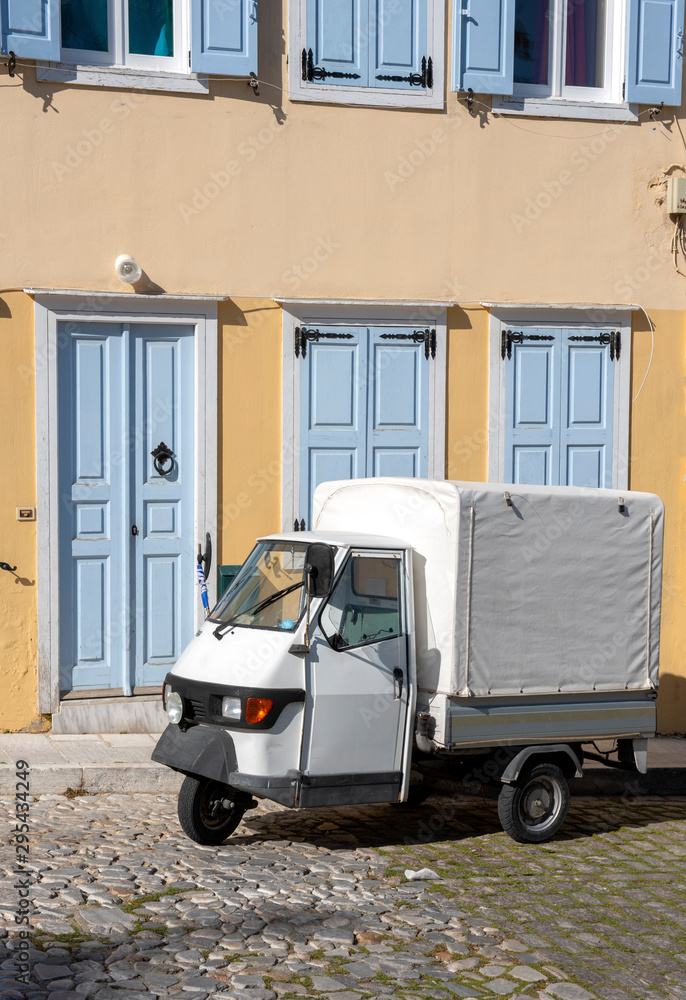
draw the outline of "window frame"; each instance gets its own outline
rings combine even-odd
[[[291,0],[289,6],[288,43],[288,95],[291,100],[324,103],[365,106],[442,109],[444,104],[445,66],[445,5],[443,0],[427,0],[427,46],[433,61],[433,87],[422,92],[405,89],[392,89],[311,83],[302,80],[301,53],[307,39],[307,0]]]
[[[296,515],[300,517],[300,388],[301,366],[294,353],[294,334],[296,325],[387,326],[391,327],[432,325],[436,329],[437,345],[436,359],[431,365],[429,403],[429,479],[444,479],[446,474],[447,351],[447,307],[459,304],[452,300],[415,302],[384,300],[369,301],[321,300],[296,300],[278,296],[274,299],[282,307],[282,467],[281,522],[283,532],[291,531]]]
[[[503,330],[515,326],[535,326],[539,328],[578,328],[583,331],[604,330],[611,326],[621,332],[621,355],[614,364],[612,489],[629,489],[629,439],[631,400],[630,376],[632,356],[632,309],[638,308],[630,305],[614,305],[600,304],[552,306],[521,304],[481,303],[490,311],[489,332],[489,372],[488,481],[500,483],[504,481],[505,455],[506,397],[505,383],[506,375],[505,363],[501,357],[501,338]]]
[[[623,77],[622,70],[625,64],[626,5],[619,0],[606,0],[607,6],[604,70],[606,82],[603,88],[570,87],[564,84],[567,13],[567,0],[550,0],[552,16],[548,17],[549,31],[549,80],[547,85],[522,84],[515,81],[513,97],[523,99],[568,101],[578,105],[619,103],[622,99]]]
[[[346,554],[336,574],[329,594],[322,603],[317,615],[317,627],[328,645],[335,653],[343,653],[393,639],[399,639],[408,634],[409,624],[409,619],[407,611],[407,596],[409,592],[407,582],[406,552],[402,549],[368,549],[358,546],[352,546]],[[398,610],[399,630],[397,634],[377,638],[373,640],[340,647],[334,646],[322,623],[322,618],[344,575],[353,558],[392,558],[398,561],[398,578],[399,582],[398,603]]]
[[[189,43],[189,22],[190,10],[186,0],[174,0],[173,16],[174,30],[174,56],[159,56],[128,53],[126,49],[128,34],[128,0],[108,0],[108,35],[109,47],[106,53],[93,50],[65,48],[61,43],[61,21],[60,29],[60,66],[68,65],[79,70],[97,67],[121,72],[130,70],[156,73],[179,74],[187,75]]]

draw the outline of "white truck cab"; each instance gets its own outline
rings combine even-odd
[[[166,678],[162,694],[169,721],[152,758],[187,775],[179,795],[179,818],[184,831],[198,843],[218,844],[231,834],[258,796],[296,807],[408,801],[411,779],[440,773],[457,776],[478,760],[487,760],[486,774],[500,784],[499,811],[503,827],[517,840],[539,842],[551,838],[564,821],[569,801],[568,778],[581,775],[584,755],[595,757],[591,744],[600,738],[617,740],[618,765],[645,770],[647,737],[654,735],[658,669],[663,507],[654,495],[598,490],[379,478],[320,484],[314,496],[314,530],[261,537],[231,585]]]

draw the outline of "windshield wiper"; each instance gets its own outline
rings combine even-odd
[[[236,618],[244,614],[257,614],[280,598],[290,593],[303,586],[303,580],[273,593],[254,606],[233,616],[229,621],[217,627],[213,633],[217,639],[222,639],[226,631],[233,627]]]

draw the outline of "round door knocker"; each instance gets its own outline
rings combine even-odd
[[[170,475],[174,468],[174,459],[171,451],[167,445],[163,441],[150,453],[153,457],[155,470],[161,476],[165,477]]]

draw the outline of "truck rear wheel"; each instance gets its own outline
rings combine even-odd
[[[541,843],[553,837],[563,824],[569,807],[570,795],[568,783],[562,771],[557,765],[545,762],[534,766],[524,773],[515,784],[503,784],[498,800],[498,813],[503,830],[517,842]]]
[[[179,793],[178,804],[178,817],[184,833],[194,842],[205,845],[218,845],[228,838],[238,826],[246,809],[244,794],[236,792],[227,785],[208,778],[198,778],[188,775],[184,780]]]

